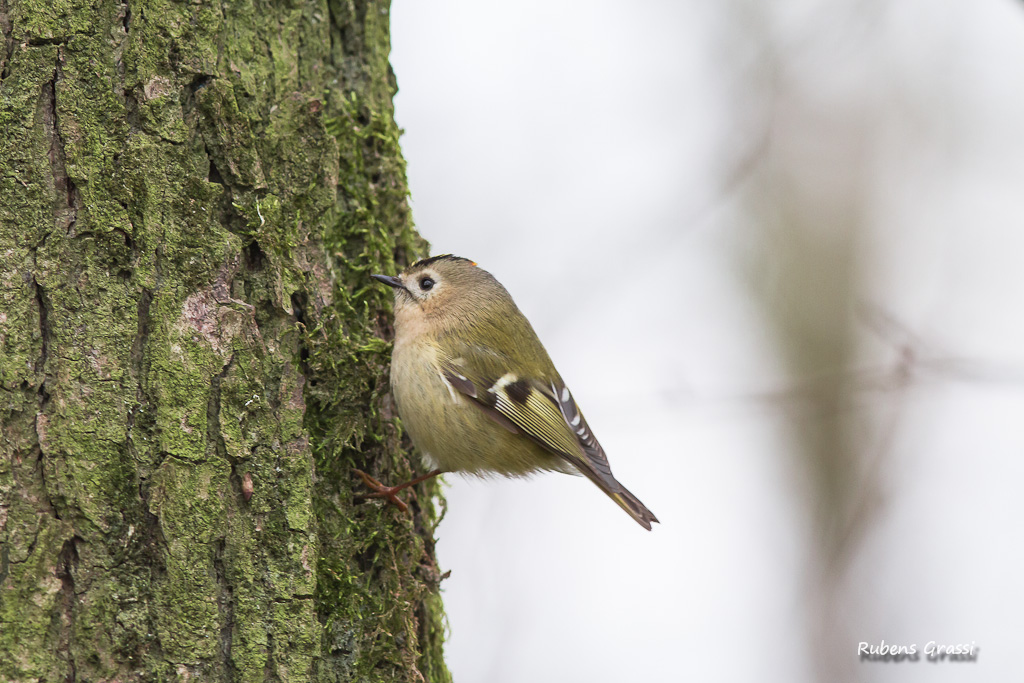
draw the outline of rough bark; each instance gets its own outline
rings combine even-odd
[[[367,276],[417,257],[425,246],[411,228],[403,163],[392,113],[387,1],[193,2],[118,0],[0,0],[0,666],[2,681],[441,681],[449,678],[441,657],[443,621],[433,549],[435,484],[420,487],[409,517],[377,502],[355,503],[353,466],[396,480],[414,472],[386,394],[389,292],[371,286]]]

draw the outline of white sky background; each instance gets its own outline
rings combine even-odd
[[[892,368],[895,344],[912,344],[916,365],[905,393],[867,392],[850,418],[874,435],[894,424],[889,441],[879,438],[879,504],[843,575],[836,676],[867,681],[1015,680],[1024,675],[1024,533],[1024,3],[1011,0],[904,0],[898,3],[529,0],[515,3],[395,0],[392,10],[393,64],[401,89],[396,102],[418,228],[438,252],[472,257],[506,285],[539,333],[609,455],[615,473],[663,522],[646,533],[586,480],[553,474],[517,481],[447,478],[449,511],[439,531],[439,562],[453,573],[443,585],[451,632],[446,657],[457,682],[811,681],[823,676],[815,660],[815,536],[807,479],[792,451],[797,423],[774,394],[795,385],[758,291],[772,291],[777,254],[752,197],[773,168],[813,199],[857,206],[861,301],[898,321],[880,336],[865,324],[856,354],[866,367]],[[980,648],[978,663],[856,663],[857,642],[975,644]],[[767,171],[758,165],[759,150],[772,159]]]

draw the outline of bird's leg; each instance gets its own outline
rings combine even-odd
[[[391,487],[386,486],[368,474],[360,470],[356,469],[355,471],[360,477],[368,488],[373,489],[374,493],[357,496],[357,499],[380,498],[385,498],[404,512],[408,511],[407,505],[397,497],[397,493],[409,487],[441,474],[443,470],[437,469],[433,470],[424,475],[415,478],[407,482]]]

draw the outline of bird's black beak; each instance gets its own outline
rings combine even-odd
[[[380,274],[372,274],[371,277],[393,288],[406,289],[400,278],[396,276],[388,276]]]

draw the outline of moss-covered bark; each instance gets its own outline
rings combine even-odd
[[[421,488],[410,518],[377,503],[353,503],[353,466],[396,480],[413,473],[386,395],[388,293],[370,285],[368,273],[393,269],[424,251],[409,221],[404,170],[392,114],[387,1],[368,0],[230,1],[0,0],[0,555],[0,681],[447,681],[441,653],[442,615],[432,543],[435,484]]]

